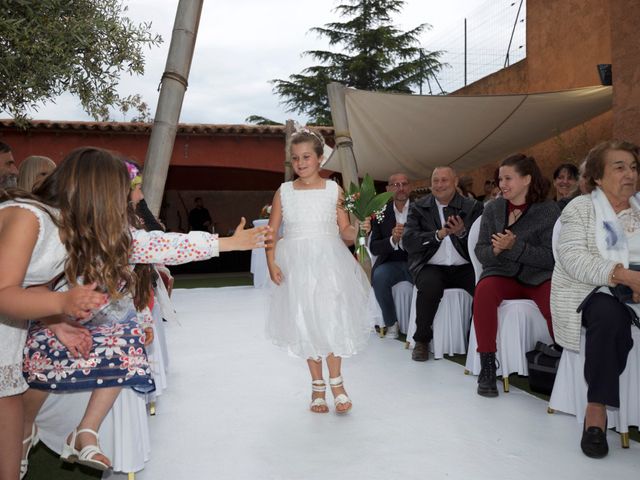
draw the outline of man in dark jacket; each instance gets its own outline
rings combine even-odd
[[[405,249],[408,253],[408,262],[410,271],[418,290],[416,305],[417,309],[415,343],[412,359],[418,361],[426,361],[429,355],[428,346],[433,337],[432,327],[434,318],[444,291],[448,288],[461,288],[473,295],[475,284],[475,275],[470,260],[467,244],[467,233],[473,223],[482,213],[483,204],[473,199],[463,197],[455,191],[459,180],[455,171],[450,167],[437,167],[433,172],[431,182],[432,193],[416,201],[410,209],[402,240]]]
[[[386,331],[387,338],[398,338],[398,325],[394,301],[392,295],[392,287],[399,282],[406,281],[412,282],[407,263],[407,252],[403,249],[402,237],[409,208],[410,183],[406,175],[398,173],[390,176],[388,182],[387,191],[393,192],[393,199],[387,204],[382,222],[372,221],[371,226],[370,249],[372,254],[377,256],[372,272],[372,284],[376,297],[381,309]]]
[[[201,197],[195,197],[195,207],[188,213],[188,219],[191,230],[212,232],[212,221],[211,216],[208,210],[204,205]]]

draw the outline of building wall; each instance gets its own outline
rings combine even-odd
[[[195,205],[195,197],[201,197],[204,205],[209,211],[214,223],[215,232],[225,236],[234,229],[240,221],[241,217],[245,217],[248,226],[254,220],[258,218],[263,206],[271,203],[275,191],[259,191],[199,190],[182,190],[166,189],[160,215],[167,228],[172,231],[181,231],[185,232],[189,231],[188,218],[188,213]]]
[[[617,138],[630,140],[640,145],[640,40],[638,40],[638,31],[640,24],[640,3],[636,0],[611,0],[611,25],[613,77],[614,89],[614,104],[613,135]]]
[[[181,166],[206,166],[244,168],[284,174],[284,135],[214,135],[177,133],[170,165]],[[50,130],[42,128],[34,128],[23,131],[12,128],[4,128],[0,130],[0,138],[12,147],[17,163],[29,155],[45,155],[57,162],[61,161],[67,153],[76,148],[89,145],[117,151],[143,164],[146,155],[150,134],[128,132],[124,128],[118,131],[83,128],[83,129]]]
[[[612,63],[612,43],[610,9],[609,0],[527,0],[527,57],[522,61],[471,84],[454,93],[460,95],[535,93],[576,88],[601,84],[596,65],[603,63]],[[528,148],[524,152],[535,157],[545,175],[551,176],[558,164],[566,162],[578,164],[590,148],[601,140],[611,138],[613,131],[613,114],[609,112],[566,132],[559,133],[556,137]],[[501,158],[482,168],[465,173],[473,176],[475,193],[480,194],[485,180],[492,177]],[[627,37],[618,39],[618,43],[630,44],[631,32]],[[625,87],[616,81],[614,91]],[[633,3],[626,0],[610,0],[625,3]],[[629,29],[634,25],[630,21]]]

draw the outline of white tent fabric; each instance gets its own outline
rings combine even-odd
[[[392,173],[403,172],[414,178],[428,178],[434,166],[450,165],[461,171],[476,168],[559,134],[609,110],[612,104],[612,86],[596,86],[556,92],[513,95],[460,96],[423,96],[374,92],[346,89],[346,107],[350,132],[359,175],[370,174],[375,180],[386,180]],[[325,168],[336,171],[341,171],[338,155],[333,154]]]

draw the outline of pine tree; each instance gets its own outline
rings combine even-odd
[[[319,50],[303,52],[322,64],[306,68],[299,74],[291,75],[288,80],[276,79],[272,81],[275,93],[281,97],[288,110],[308,115],[311,123],[319,125],[331,125],[331,119],[327,94],[327,84],[334,81],[363,90],[413,93],[411,86],[419,86],[430,76],[434,76],[442,66],[438,59],[442,52],[429,52],[420,47],[419,35],[430,26],[424,23],[406,32],[400,30],[392,24],[391,16],[401,11],[406,1],[402,0],[347,0],[334,10],[347,21],[329,23],[324,26],[311,29],[317,35],[328,38],[330,47],[341,47],[339,52]]]

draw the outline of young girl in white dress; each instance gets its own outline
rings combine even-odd
[[[347,413],[353,405],[344,388],[341,373],[341,359],[356,354],[364,348],[370,334],[371,324],[367,307],[370,285],[364,272],[344,243],[355,241],[356,231],[343,207],[344,193],[335,182],[323,179],[319,174],[323,151],[323,140],[314,132],[306,129],[293,135],[291,146],[291,156],[293,168],[298,177],[296,181],[283,183],[274,196],[269,225],[275,233],[284,219],[284,237],[267,248],[267,261],[271,279],[275,284],[267,324],[267,335],[275,344],[286,348],[294,355],[306,359],[312,378],[312,393],[311,412],[324,413],[329,411],[325,398],[326,385],[323,378],[322,358],[326,359],[336,412]]]

